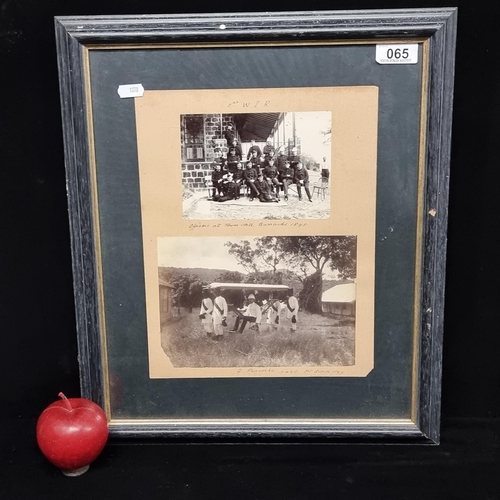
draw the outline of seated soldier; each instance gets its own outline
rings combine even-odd
[[[300,201],[302,198],[301,187],[304,187],[309,200],[311,203],[313,201],[309,190],[309,175],[307,169],[303,168],[302,162],[299,162],[295,170],[294,181],[297,186],[297,190]]]
[[[221,182],[223,174],[220,164],[214,161],[212,164],[213,170],[211,174],[212,188],[212,199],[217,200],[222,194],[222,189]]]
[[[254,197],[258,197],[260,193],[255,185],[257,178],[257,171],[253,167],[251,161],[248,161],[245,169],[243,173],[243,177],[247,186],[250,191],[250,201],[253,201]]]
[[[257,164],[258,168],[256,172],[261,173],[267,164],[267,160],[265,155],[263,153],[259,158]]]
[[[234,138],[232,142],[231,147],[234,147],[236,152],[236,155],[240,157],[240,161],[242,158],[242,150],[241,146],[236,138]]]
[[[270,160],[276,161],[275,151],[273,148],[272,151],[271,149],[266,157],[266,166],[268,165]]]
[[[294,177],[295,173],[293,169],[292,169],[290,165],[290,161],[287,159],[285,162],[285,168],[281,171],[280,176],[280,180],[283,187],[285,201],[289,200],[288,199],[288,186],[294,182]]]
[[[290,160],[290,165],[295,172],[297,165],[300,161],[301,163],[301,159],[298,153],[298,149],[297,147],[293,147],[291,151],[291,155],[288,158],[289,162]]]
[[[235,199],[237,194],[237,186],[233,179],[233,174],[228,172],[222,176],[221,182],[223,194],[219,197],[218,201],[223,202]]]
[[[252,167],[256,170],[257,173],[260,173],[260,159],[258,155],[257,151],[253,151],[248,161],[249,161],[252,163]]]
[[[279,200],[279,195],[280,183],[278,179],[278,172],[277,167],[274,165],[275,161],[273,157],[269,157],[268,161],[268,165],[264,168],[264,172],[263,172],[265,179],[271,187],[276,194],[276,196]]]
[[[223,168],[225,161],[225,157],[224,159],[223,153],[220,148],[216,148],[214,151],[214,164],[215,162],[221,165],[221,169]]]
[[[238,162],[237,167],[237,169],[233,175],[233,182],[235,183],[236,193],[235,199],[239,199],[240,197],[240,191],[241,187],[245,184],[245,180],[243,176],[242,164]]]
[[[279,173],[279,177],[281,180],[281,175],[285,168],[285,163],[288,159],[286,154],[285,153],[285,149],[281,149],[275,163]]]
[[[259,174],[257,181],[255,181],[255,186],[259,193],[259,200],[262,202],[279,202],[279,198],[278,198],[272,193],[271,188],[267,181],[264,178],[263,174]]]
[[[255,150],[257,157],[259,157],[262,153],[260,147],[257,145],[256,144],[254,139],[251,140],[251,145],[247,153],[247,160],[249,160]]]
[[[237,164],[240,162],[241,158],[236,152],[236,148],[230,146],[229,150],[226,161],[227,161],[227,168],[228,172],[233,173],[237,170]]]
[[[266,144],[263,149],[263,153],[267,159],[271,150],[274,152],[274,148],[271,141],[267,141]]]
[[[248,306],[237,310],[237,316],[236,321],[234,327],[230,332],[235,333],[243,333],[245,327],[247,322],[254,323],[257,325],[261,322],[261,310],[258,304],[255,303],[255,298],[253,294],[248,295]],[[239,326],[241,321],[241,327]]]

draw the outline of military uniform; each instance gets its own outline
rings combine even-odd
[[[293,154],[288,157],[288,160],[290,163],[291,168],[295,170],[297,166],[298,163],[301,163],[301,157],[298,155],[293,155]]]
[[[302,198],[301,187],[305,187],[304,188],[309,199],[309,201],[313,201],[309,189],[309,175],[306,169],[302,167],[302,169],[296,168],[294,178],[295,183],[297,186],[297,191],[300,200]]]
[[[274,146],[270,145],[271,144],[266,144],[263,149],[263,153],[266,157],[266,158],[270,155],[271,151],[272,151],[274,155],[275,148],[274,150]]]
[[[212,193],[212,197],[215,198],[217,193],[218,194],[222,194],[222,188],[220,184],[221,179],[222,181],[223,172],[220,170],[213,170],[211,175],[212,185],[213,186]]]
[[[250,147],[247,153],[247,159],[250,159],[252,156],[253,151],[257,152],[257,157],[260,157],[262,153],[262,152],[259,146],[258,145],[254,145]]]
[[[251,193],[250,195],[251,199],[252,199],[259,196],[259,192],[255,185],[256,180],[258,175],[256,170],[252,167],[247,167],[243,172],[243,177],[245,180],[246,185],[250,188]]]
[[[272,165],[269,165],[264,168],[264,172],[263,173],[268,183],[274,185],[276,188],[276,192],[278,199],[279,197],[279,188],[280,184],[278,178],[278,170],[276,166]]]
[[[234,181],[232,173],[228,173],[223,175],[221,183],[222,184],[223,196],[219,198],[218,202],[223,202],[231,200],[236,198],[238,192],[236,183]]]
[[[288,197],[288,186],[294,182],[294,177],[295,173],[294,171],[289,164],[286,164],[284,170],[281,172],[280,177],[281,182],[283,186],[283,190],[285,195],[285,199],[289,198]]]
[[[229,153],[226,160],[227,162],[227,168],[228,172],[233,173],[237,170],[237,166],[238,164],[241,160],[241,156],[234,154]]]
[[[235,138],[235,133],[234,129],[229,129],[228,127],[223,133],[224,138],[226,139],[227,145],[229,147],[231,147],[233,142]]]
[[[271,191],[271,188],[267,181],[263,179],[262,180],[258,179],[255,183],[255,186],[259,193],[259,200],[262,202],[275,202],[279,201],[273,194]]]

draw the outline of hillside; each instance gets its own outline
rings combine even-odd
[[[224,280],[233,282],[243,281],[245,277],[244,273],[233,272],[223,269],[189,268],[159,267],[158,272],[160,277],[168,281],[172,280],[178,276],[183,275],[193,276],[208,284],[213,282],[220,281],[220,278],[229,273],[239,276],[239,280],[233,278]],[[283,284],[292,287],[296,293],[301,293],[302,285],[294,273],[283,269],[277,270],[283,273]],[[322,289],[323,292],[336,285],[353,282],[350,280],[328,280],[324,279]]]
[[[219,277],[229,272],[228,270],[220,269],[192,268],[158,267],[159,278],[160,277],[168,281],[173,279],[178,276],[183,275],[194,276],[204,282],[209,283],[217,281]],[[243,279],[244,275],[241,273],[236,273]]]

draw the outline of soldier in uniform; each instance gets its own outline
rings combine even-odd
[[[238,155],[235,147],[231,146],[228,153],[226,161],[227,161],[227,168],[228,172],[233,173],[237,170],[237,165],[241,160],[241,156]]]
[[[257,151],[253,151],[248,161],[249,161],[252,163],[252,167],[256,170],[257,173],[260,173],[261,169],[261,164],[260,159],[258,155]]]
[[[254,139],[251,140],[251,145],[247,153],[247,159],[248,161],[251,157],[254,151],[257,153],[257,157],[261,157],[260,156],[262,153],[260,147],[257,145],[256,144]]]
[[[213,338],[215,340],[220,340],[223,336],[223,327],[227,325],[226,320],[228,312],[228,307],[227,303],[225,299],[221,294],[221,290],[217,288],[215,291],[216,296],[214,302],[213,314],[212,314],[214,329],[215,334]]]
[[[221,180],[222,180],[223,173],[221,169],[221,164],[214,162],[212,163],[213,169],[211,176],[212,184],[212,199],[216,200],[218,196],[222,194]]]
[[[211,338],[214,330],[213,323],[212,312],[213,314],[213,302],[209,290],[205,289],[202,293],[203,298],[202,300],[199,317],[206,333],[209,338]]]
[[[295,170],[294,181],[297,186],[297,190],[300,201],[302,197],[301,189],[303,186],[310,202],[312,202],[312,199],[309,188],[309,175],[307,169],[303,168],[302,163],[299,162]]]
[[[218,199],[219,202],[223,202],[235,199],[237,195],[237,186],[234,181],[232,173],[228,172],[222,176],[221,182],[222,186],[223,195]]]
[[[301,162],[301,158],[300,157],[297,153],[298,153],[298,149],[297,147],[293,147],[291,151],[291,155],[287,158],[290,162],[290,166],[295,170],[297,166],[297,164]]]
[[[240,190],[242,186],[245,182],[243,175],[242,164],[239,162],[237,165],[237,169],[235,173],[233,175],[233,181],[235,184],[235,199],[239,199],[240,197]]]
[[[274,153],[274,148],[271,142],[272,141],[267,141],[266,144],[263,149],[263,153],[266,158],[267,158],[272,150]]]
[[[285,201],[289,200],[288,199],[288,186],[294,182],[294,178],[295,174],[294,170],[291,167],[288,158],[285,162],[285,168],[281,171],[280,176],[280,180],[283,186],[284,196]]]
[[[259,197],[259,192],[255,184],[258,175],[256,170],[254,169],[251,161],[248,161],[246,165],[246,169],[244,170],[243,175],[246,184],[250,190],[250,201],[253,201],[254,197]]]
[[[238,142],[236,138],[232,141],[231,147],[234,147],[236,151],[236,155],[240,157],[240,161],[242,158],[242,150],[241,146]]]
[[[275,161],[271,156],[268,160],[268,165],[264,169],[264,173],[265,179],[271,187],[275,189],[276,196],[279,200],[280,183],[278,179],[278,175],[279,173],[277,167],[274,165]]]
[[[269,184],[264,178],[263,174],[259,174],[257,181],[256,180],[254,184],[259,193],[259,200],[262,202],[279,202],[279,198],[276,198],[272,192]]]
[[[227,145],[229,148],[232,144],[235,137],[235,132],[233,123],[228,123],[227,125],[227,129],[225,130],[223,134],[225,139],[226,139]]]
[[[281,177],[281,173],[284,171],[286,162],[288,159],[284,149],[281,149],[276,161],[276,166]]]

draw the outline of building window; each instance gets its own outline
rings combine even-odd
[[[188,116],[183,116],[182,130],[183,134],[182,138],[183,142],[184,156],[184,161],[202,161],[205,159],[204,144],[204,120],[202,115],[190,115]]]

